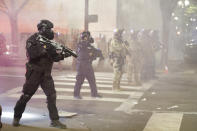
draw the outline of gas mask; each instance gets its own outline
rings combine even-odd
[[[54,38],[54,33],[52,29],[53,27],[53,23],[51,21],[47,20],[41,20],[40,23],[38,23],[37,27],[40,34],[41,35],[51,40]]]
[[[54,39],[54,33],[52,29],[50,28],[42,27],[40,31],[39,32],[41,35],[49,39],[50,40]]]

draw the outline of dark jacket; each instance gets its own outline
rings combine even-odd
[[[91,65],[92,61],[92,57],[90,53],[91,53],[91,48],[92,48],[91,44],[87,41],[80,41],[77,46],[77,53],[78,57],[77,58],[77,62],[90,63]]]
[[[50,70],[52,69],[53,62],[55,61],[55,62],[59,61],[63,59],[63,56],[57,54],[56,56],[51,56],[49,51],[51,50],[47,47],[49,46],[43,45],[38,39],[38,35],[40,34],[36,33],[34,34],[28,38],[27,42],[26,43],[26,48],[28,60],[28,63],[35,66],[37,68],[44,69],[42,68]]]

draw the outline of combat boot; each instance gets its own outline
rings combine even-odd
[[[20,126],[19,121],[21,120],[18,118],[14,118],[13,121],[12,125],[16,127],[19,126]]]
[[[67,129],[67,126],[59,121],[60,120],[52,120],[51,122],[51,126],[54,127],[62,129]]]

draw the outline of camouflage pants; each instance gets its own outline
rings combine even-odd
[[[114,78],[113,79],[113,90],[119,90],[120,88],[120,83],[123,72],[123,64],[118,62],[116,59],[115,59],[113,63]]]
[[[127,72],[128,70],[127,75],[128,83],[131,83],[133,80],[133,64],[129,62],[127,68]]]
[[[127,78],[129,83],[131,83],[133,79],[133,75],[134,77],[134,81],[136,84],[140,84],[141,82],[141,76],[142,64],[139,60],[139,62],[135,61],[137,62],[128,63],[128,73]]]

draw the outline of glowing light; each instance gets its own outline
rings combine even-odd
[[[40,118],[40,116],[35,114],[29,113],[24,113],[22,116],[23,119],[31,119]],[[2,118],[8,118],[12,119],[14,115],[14,113],[12,112],[2,112]]]
[[[186,24],[186,26],[189,26],[189,24]]]
[[[116,32],[119,30],[117,29],[112,30],[115,32]]]
[[[178,17],[174,17],[174,20],[178,20],[179,18]]]
[[[172,13],[172,16],[175,16],[175,13]]]
[[[179,31],[177,31],[177,35],[180,35],[182,33]]]
[[[7,51],[6,50],[5,54],[8,55],[11,53]]]
[[[196,29],[197,31],[197,26]]]
[[[176,26],[176,30],[178,30],[178,26]]]
[[[190,18],[190,21],[194,21],[195,23],[196,19],[194,18]]]
[[[183,2],[180,0],[179,2],[178,0],[178,5],[181,6],[183,6]]]
[[[189,0],[185,0],[184,4],[185,2],[185,6],[189,6],[190,4]]]

